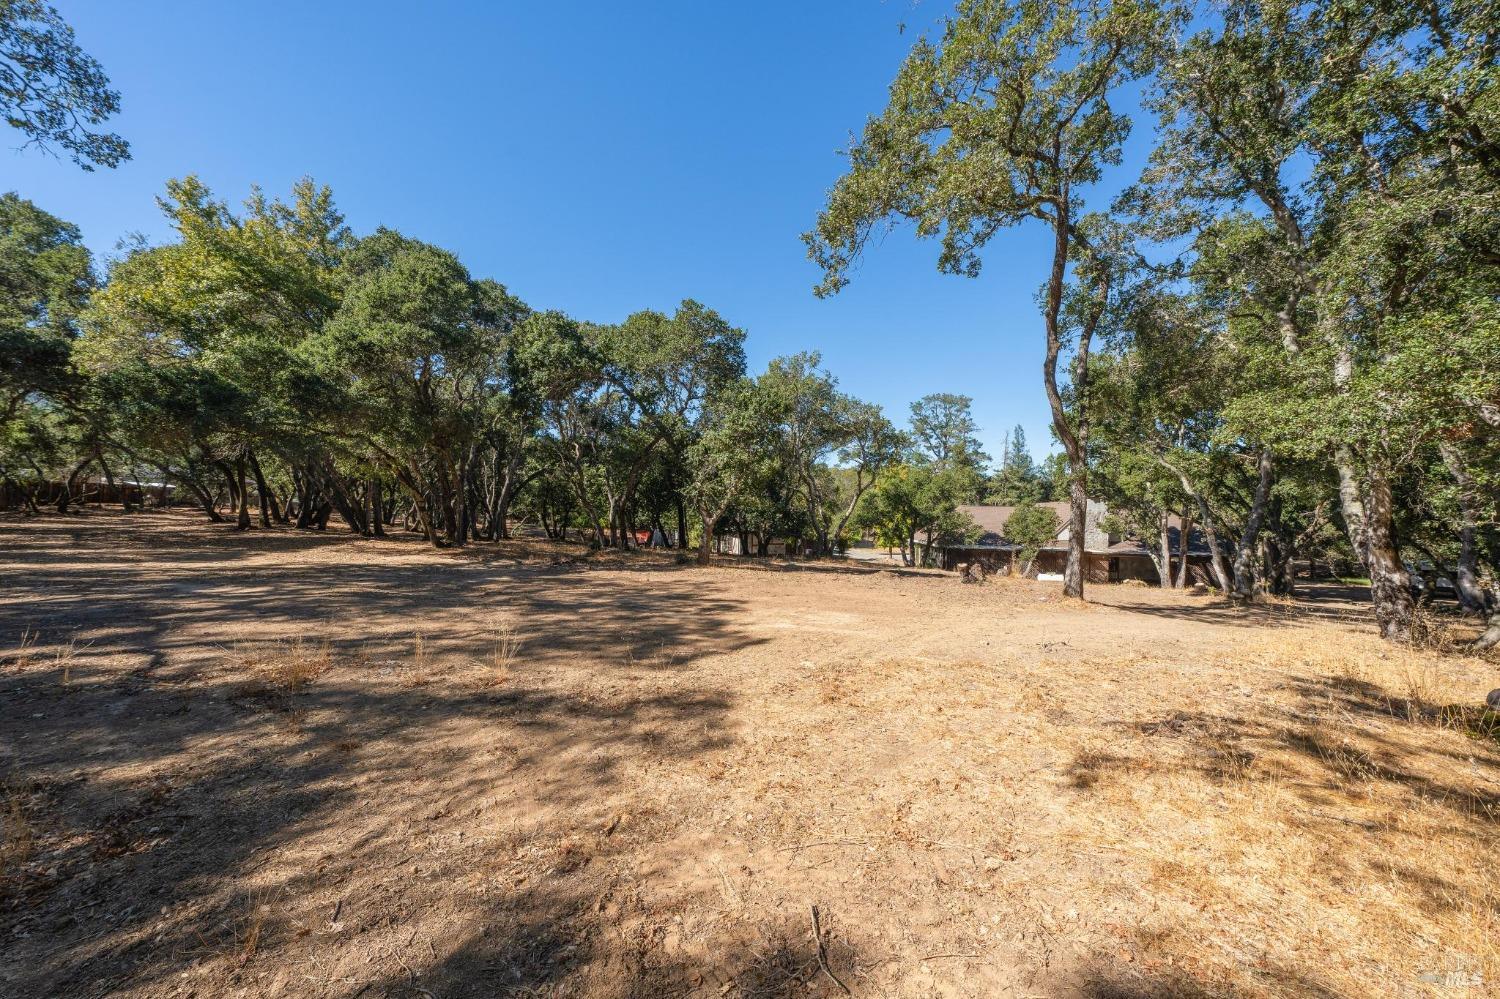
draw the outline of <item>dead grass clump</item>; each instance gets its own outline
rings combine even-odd
[[[76,637],[71,639],[54,654],[54,666],[59,674],[60,682],[64,685],[70,685],[72,678],[72,674],[79,648]]]
[[[1208,737],[1204,746],[1208,773],[1212,778],[1220,782],[1241,783],[1249,781],[1254,774],[1256,756],[1231,738],[1220,735]]]
[[[232,668],[237,672],[248,675],[237,687],[236,694],[240,697],[261,701],[286,715],[294,729],[300,727],[303,715],[296,698],[334,665],[331,647],[326,641],[315,646],[298,638],[248,652],[241,652],[234,658]]]
[[[244,897],[243,902],[233,907],[210,937],[199,937],[207,953],[224,958],[234,969],[242,969],[253,960],[265,944],[271,907],[263,892],[249,891]]]
[[[24,628],[14,651],[0,659],[0,664],[21,671],[29,670],[37,661],[40,632],[29,627]]]
[[[415,632],[412,636],[412,650],[410,660],[410,672],[406,680],[407,686],[414,687],[426,686],[434,681],[437,660],[430,643],[423,633]]]
[[[22,867],[33,855],[36,849],[37,835],[35,827],[28,813],[25,793],[20,787],[7,783],[0,798],[0,886],[14,878]]]
[[[502,685],[509,680],[519,655],[524,639],[510,620],[502,620],[492,630],[489,637],[489,648],[484,656],[473,660],[484,674],[483,685],[493,687]]]

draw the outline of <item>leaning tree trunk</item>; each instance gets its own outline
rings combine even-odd
[[[1232,590],[1232,582],[1224,560],[1213,516],[1205,498],[1194,486],[1186,474],[1159,456],[1157,461],[1177,476],[1186,494],[1194,500],[1198,509],[1206,542],[1210,549],[1211,569],[1216,583],[1224,594],[1230,594]]]
[[[1390,483],[1383,470],[1372,467],[1368,475],[1368,503],[1365,513],[1372,601],[1377,622],[1383,638],[1394,641],[1409,641],[1412,637],[1414,604],[1410,591],[1408,574],[1400,558],[1393,527],[1393,507]]]
[[[63,484],[63,487],[56,503],[56,509],[58,513],[63,514],[67,513],[77,484],[77,480],[84,470],[93,462],[94,458],[90,456],[78,464],[71,472]]]
[[[1262,448],[1257,459],[1258,477],[1250,513],[1237,548],[1234,570],[1234,597],[1239,600],[1250,600],[1254,594],[1254,573],[1252,569],[1253,556],[1258,549],[1259,535],[1265,516],[1272,480],[1272,456],[1270,450]]]
[[[278,522],[281,518],[273,495],[267,485],[263,471],[253,451],[247,449],[247,459],[257,490],[260,523],[263,528],[271,528],[274,519]]]

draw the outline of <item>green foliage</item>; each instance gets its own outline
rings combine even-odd
[[[1028,572],[1039,551],[1055,539],[1060,528],[1060,522],[1054,511],[1026,500],[1013,510],[1005,525],[1005,539],[1019,547],[1015,557],[1023,568],[1023,572]]]
[[[0,196],[0,407],[0,426],[16,416],[24,404],[41,395],[62,396],[73,389],[70,359],[78,314],[86,304],[94,284],[90,258],[76,227],[60,220],[11,192]]]
[[[0,0],[0,117],[27,137],[27,143],[48,151],[55,147],[65,150],[73,161],[87,171],[97,166],[113,167],[130,158],[128,143],[116,134],[92,130],[119,111],[120,94],[112,89],[102,66],[78,46],[73,31],[53,6],[38,0]]]
[[[863,495],[906,448],[908,440],[887,421],[878,407],[840,392],[832,375],[820,367],[821,359],[815,352],[774,359],[758,381],[775,415],[782,456],[822,554],[832,555]]]

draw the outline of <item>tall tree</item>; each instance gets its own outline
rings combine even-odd
[[[1219,17],[1184,40],[1157,79],[1153,104],[1163,117],[1162,139],[1143,188],[1166,237],[1196,232],[1233,251],[1221,255],[1220,282],[1228,311],[1280,356],[1287,375],[1274,390],[1250,394],[1228,411],[1231,421],[1260,448],[1259,467],[1271,465],[1271,451],[1321,457],[1337,477],[1341,516],[1354,550],[1369,569],[1373,608],[1383,636],[1402,640],[1412,633],[1412,602],[1396,530],[1395,480],[1422,428],[1407,420],[1422,411],[1391,396],[1391,374],[1412,370],[1397,363],[1424,310],[1473,311],[1484,301],[1497,257],[1494,218],[1496,129],[1481,109],[1492,102],[1497,78],[1493,21],[1482,5],[1433,3],[1350,5],[1237,0],[1218,8]],[[1450,408],[1482,421],[1484,391],[1451,399]],[[1257,489],[1262,514],[1272,490]]]
[[[907,441],[874,406],[839,391],[833,376],[821,367],[821,356],[812,352],[774,359],[759,381],[775,412],[784,459],[793,476],[820,554],[832,555],[865,492],[874,485],[883,471],[896,460]]]
[[[945,25],[941,44],[919,41],[896,76],[885,112],[867,122],[862,138],[849,149],[851,167],[834,188],[814,232],[806,235],[810,255],[825,272],[818,294],[838,292],[878,224],[899,218],[914,221],[919,236],[941,238],[940,269],[974,277],[980,270],[980,250],[1002,229],[1036,219],[1052,230],[1052,253],[1042,308],[1046,348],[1043,374],[1055,431],[1069,458],[1072,511],[1065,593],[1082,597],[1087,496],[1086,397],[1089,321],[1077,326],[1070,344],[1062,310],[1071,264],[1089,245],[1090,222],[1084,216],[1084,194],[1108,165],[1116,164],[1131,121],[1110,104],[1116,89],[1148,72],[1170,24],[1159,7],[1147,0],[1084,0],[1066,5],[1040,0],[964,0]],[[1058,377],[1059,359],[1070,349],[1075,405],[1069,413]],[[1109,267],[1100,267],[1089,278],[1096,302],[1107,300]]]

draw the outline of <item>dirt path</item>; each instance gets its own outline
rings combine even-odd
[[[703,570],[655,553],[588,557],[575,548],[527,542],[440,554],[409,540],[367,541],[286,531],[233,533],[186,516],[90,516],[0,524],[0,759],[7,835],[0,887],[0,996],[841,996],[857,996],[1452,995],[1500,982],[1500,909],[1491,860],[1500,816],[1500,750],[1473,706],[1500,680],[1494,663],[1381,648],[1351,605],[1331,600],[1250,610],[1134,587],[1095,587],[1089,606],[1062,602],[1048,584],[967,585],[930,573],[726,563]]]

